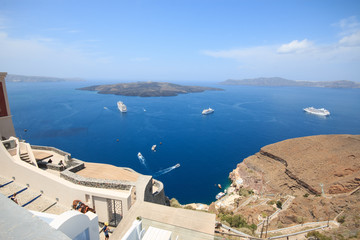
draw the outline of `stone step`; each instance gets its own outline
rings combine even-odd
[[[60,204],[55,200],[43,195],[41,196],[23,208],[34,211],[43,212],[59,215],[69,210],[71,210],[71,206],[64,206]],[[12,182],[12,179],[8,179],[6,178],[0,177],[0,185],[10,182],[9,184],[5,186],[0,188],[0,194],[2,194],[6,197],[27,187],[16,183],[16,181]],[[30,188],[29,188],[24,191],[20,193],[16,197],[20,206],[25,204],[31,200],[39,196],[40,192],[34,191]]]
[[[52,200],[48,198],[43,195],[32,202],[26,206],[25,207],[26,209],[34,211],[41,212],[51,207],[57,203],[55,200]]]
[[[4,178],[5,177],[0,177],[0,185],[6,184],[7,183],[11,181],[12,181],[12,179]]]
[[[18,185],[13,182],[14,183],[11,183],[1,188],[0,189],[0,193],[7,197],[10,195],[11,195],[20,190],[26,187],[27,186],[22,186]]]
[[[21,206],[32,200],[38,196],[39,196],[40,193],[39,192],[35,192],[29,189],[26,190],[22,192],[17,195],[18,204]]]
[[[57,203],[57,204],[51,207],[45,211],[43,212],[47,213],[59,215],[69,210],[71,210],[71,207],[68,207],[61,205]]]

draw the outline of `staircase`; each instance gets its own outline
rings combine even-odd
[[[20,155],[20,159],[30,164],[31,164],[31,161],[28,153],[27,152],[25,153],[21,153]]]
[[[19,205],[29,210],[37,211],[38,212],[42,212],[59,215],[60,214],[71,209],[70,207],[66,207],[58,203],[56,200],[49,198],[41,193],[30,189],[26,186],[19,185],[15,181],[7,179],[0,177],[0,194],[2,194],[9,198],[15,193],[17,193],[16,197]]]

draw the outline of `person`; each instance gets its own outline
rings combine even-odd
[[[111,232],[108,226],[108,223],[106,222],[105,221],[104,226],[100,232],[102,232],[103,231],[105,236],[105,240],[108,240],[109,238],[109,232]]]
[[[14,193],[12,197],[10,199],[16,203],[17,205],[18,203],[16,196],[18,194]]]
[[[50,159],[49,158],[48,163],[52,163],[52,159]]]
[[[64,166],[63,161],[61,159],[58,164],[60,166]]]
[[[81,207],[83,203],[80,201],[79,201],[76,206],[75,209],[75,210],[79,210]],[[81,210],[80,209],[80,211],[81,211]]]

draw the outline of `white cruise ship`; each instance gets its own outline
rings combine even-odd
[[[329,116],[330,114],[330,112],[324,108],[317,109],[313,107],[307,107],[309,108],[304,108],[303,110],[308,113],[317,115],[322,116]]]
[[[127,112],[127,108],[125,104],[121,101],[118,101],[117,103],[118,109],[122,112]]]
[[[205,108],[202,112],[203,116],[204,115],[210,114],[214,112],[214,109],[210,108],[206,109]]]

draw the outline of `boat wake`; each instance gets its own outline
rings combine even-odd
[[[138,158],[141,164],[143,164],[146,168],[146,161],[142,154],[139,152],[138,154]]]
[[[165,174],[168,173],[173,170],[181,166],[179,165],[181,164],[177,164],[173,166],[159,171],[154,174],[154,177],[157,177]]]

